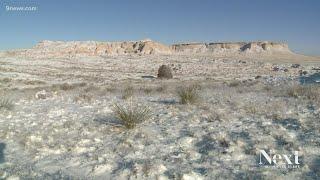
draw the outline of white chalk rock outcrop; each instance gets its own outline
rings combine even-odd
[[[246,52],[244,53],[252,52],[250,53],[279,52],[283,52],[288,53],[292,52],[289,49],[287,44],[283,43],[269,42],[265,41],[263,42],[246,42],[224,43],[197,43],[179,44],[175,44],[171,46],[174,52],[182,54],[199,53],[215,54],[224,53],[239,53]]]
[[[5,56],[16,56],[28,58],[75,58],[80,57],[103,56],[111,56],[137,54],[140,55],[165,54],[216,54],[220,55],[222,54],[226,55],[230,54],[249,53],[291,53],[287,44],[263,41],[264,42],[252,42],[218,43],[194,43],[176,44],[169,46],[147,39],[146,40],[136,41],[114,42],[81,41],[71,41],[67,42],[63,41],[40,41],[37,45],[30,49],[8,51],[0,55]]]

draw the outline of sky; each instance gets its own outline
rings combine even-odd
[[[42,40],[81,40],[114,41],[139,40],[147,38],[166,44],[170,44],[182,42],[208,42],[253,41],[262,40],[286,42],[293,51],[302,54],[315,55],[320,56],[320,0],[0,0],[0,50],[23,48],[29,48]],[[7,6],[37,7],[37,11],[7,11]]]

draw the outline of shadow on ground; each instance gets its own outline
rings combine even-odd
[[[118,120],[115,118],[111,116],[101,115],[96,115],[96,118],[95,116],[94,121],[100,123],[100,124],[104,124],[114,126],[122,126],[122,123]]]
[[[0,164],[4,162],[5,161],[4,156],[4,150],[6,146],[4,143],[0,143]]]
[[[147,76],[141,76],[141,78],[146,79],[155,79],[156,77],[149,75],[145,75]]]
[[[314,74],[307,76],[302,76],[299,78],[299,82],[302,84],[319,84],[320,80],[320,73],[314,73]]]
[[[167,105],[172,105],[177,104],[177,101],[173,99],[162,99],[164,100],[153,101],[155,100],[150,101],[150,102],[162,104]]]

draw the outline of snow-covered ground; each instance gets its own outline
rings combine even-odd
[[[290,94],[296,83],[300,71],[310,72],[316,64],[303,64],[298,68],[292,68],[289,63],[275,64],[268,62],[227,58],[170,56],[144,56],[140,57],[124,57],[66,60],[35,60],[4,58],[0,59],[0,89],[1,98],[11,98],[15,108],[10,110],[0,109],[0,178],[41,179],[220,179],[306,179],[316,179],[320,177],[320,100],[315,96],[320,88],[315,85],[312,96]],[[112,106],[116,103],[148,106],[152,113],[151,118],[131,129],[126,129],[115,117]],[[300,168],[272,168],[259,165],[259,153],[262,149],[267,151],[271,150],[277,154],[292,154],[294,150],[299,152]],[[185,86],[197,83],[199,87],[200,101],[194,104],[186,105],[181,104],[176,92],[179,87]],[[160,64],[169,64],[174,69],[174,80],[159,80],[154,77]],[[123,91],[128,86],[133,87],[134,91],[132,98],[122,99]]]

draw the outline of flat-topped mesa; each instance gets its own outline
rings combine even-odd
[[[20,56],[30,58],[68,58],[98,56],[107,56],[126,55],[135,54],[142,55],[165,54],[213,54],[224,55],[244,53],[269,53],[280,52],[289,53],[291,52],[286,44],[282,43],[268,42],[240,42],[232,43],[234,42],[226,43],[199,43],[177,44],[169,46],[147,39],[146,40],[136,41],[114,42],[81,41],[42,41],[30,49],[9,51],[4,54],[7,56]]]
[[[280,52],[290,53],[291,51],[289,49],[287,44],[283,43],[271,42],[264,41],[262,42],[237,42],[215,43],[197,43],[179,44],[175,44],[171,46],[174,51],[178,53],[184,54],[193,53],[211,53],[215,54],[226,53],[243,53],[241,52],[251,53]]]

